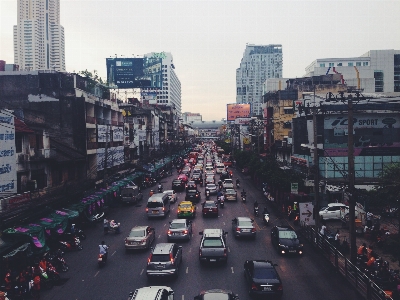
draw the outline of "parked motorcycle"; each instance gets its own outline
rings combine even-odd
[[[80,229],[75,226],[75,224],[72,224],[73,231],[72,232],[75,236],[79,237],[80,240],[85,240],[86,238],[86,234],[83,232],[84,231]]]
[[[59,244],[59,248],[63,251],[81,250],[84,248],[83,247],[79,238],[74,235],[66,233],[64,235],[60,237],[58,242]]]
[[[61,272],[67,272],[69,268],[63,256],[64,252],[59,249],[57,251],[53,253],[51,252],[46,253],[45,255],[45,259],[51,263],[51,264],[56,268],[57,272],[63,271]]]

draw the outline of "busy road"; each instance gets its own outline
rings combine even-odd
[[[193,221],[193,235],[190,241],[178,243],[183,247],[183,263],[177,278],[153,280],[149,282],[146,275],[146,266],[150,250],[142,250],[129,252],[125,251],[124,240],[131,228],[137,225],[149,225],[155,228],[156,238],[154,244],[167,241],[167,232],[170,221],[176,218],[178,203],[185,199],[185,192],[178,192],[178,202],[171,205],[171,211],[165,219],[148,219],[145,210],[149,189],[143,191],[144,199],[136,205],[121,205],[110,212],[109,217],[121,223],[121,233],[104,235],[102,222],[85,229],[88,238],[83,242],[84,250],[66,253],[65,257],[70,267],[69,271],[60,275],[67,280],[62,284],[42,293],[42,299],[127,299],[129,292],[141,287],[151,285],[169,285],[174,291],[174,299],[179,300],[191,299],[201,291],[214,288],[227,289],[238,295],[240,299],[250,299],[243,274],[243,265],[246,260],[259,259],[267,259],[277,264],[277,270],[283,283],[283,299],[333,299],[358,299],[357,295],[340,275],[336,274],[324,260],[304,241],[304,253],[302,257],[295,256],[291,257],[281,256],[271,244],[270,229],[273,225],[288,225],[287,220],[277,218],[271,209],[271,223],[267,226],[262,223],[261,217],[253,217],[253,202],[257,198],[261,209],[267,205],[260,192],[254,188],[250,180],[243,177],[234,169],[233,177],[241,179],[241,188],[247,191],[247,203],[242,203],[239,196],[237,202],[226,203],[224,208],[220,208],[218,218],[203,218],[201,214],[201,202],[205,200],[204,187],[199,187],[203,199],[196,204],[197,214]],[[221,228],[227,232],[228,258],[227,264],[215,265],[204,265],[199,262],[199,245],[201,237],[198,233],[206,228]],[[257,231],[256,239],[235,239],[232,233],[232,219],[240,216],[248,216],[255,220]],[[110,246],[107,264],[100,269],[97,263],[99,245],[103,240]],[[178,176],[175,170],[172,175],[161,180],[165,189],[170,189],[172,180]],[[210,197],[216,200],[216,195]]]

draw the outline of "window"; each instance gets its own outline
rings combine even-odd
[[[375,87],[375,92],[383,92],[384,90],[384,76],[383,71],[374,71]]]
[[[342,66],[342,63],[340,62],[341,63],[337,63],[337,66]]]
[[[353,64],[354,63],[350,62],[349,61],[348,66],[353,66]]]
[[[334,63],[329,63],[329,67],[333,67],[334,65]]]
[[[363,62],[363,66],[368,66],[368,62]]]
[[[356,66],[361,66],[361,62],[356,62]]]
[[[320,67],[325,67],[325,63],[320,63]]]

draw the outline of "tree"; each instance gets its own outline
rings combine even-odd
[[[105,83],[100,76],[98,76],[97,70],[94,70],[93,73],[89,71],[87,69],[84,71],[79,71],[78,74],[82,75],[91,79],[101,84],[105,84]]]

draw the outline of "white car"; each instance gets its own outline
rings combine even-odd
[[[329,220],[336,219],[340,220],[342,216],[346,215],[349,211],[349,207],[342,203],[329,203],[327,207],[322,207],[319,212],[319,216],[323,218],[325,220]]]
[[[234,185],[232,179],[225,179],[223,182],[223,188],[226,189],[234,189]]]
[[[164,193],[166,193],[168,196],[170,200],[170,203],[176,203],[177,199],[177,195],[175,191],[173,190],[165,190]]]

